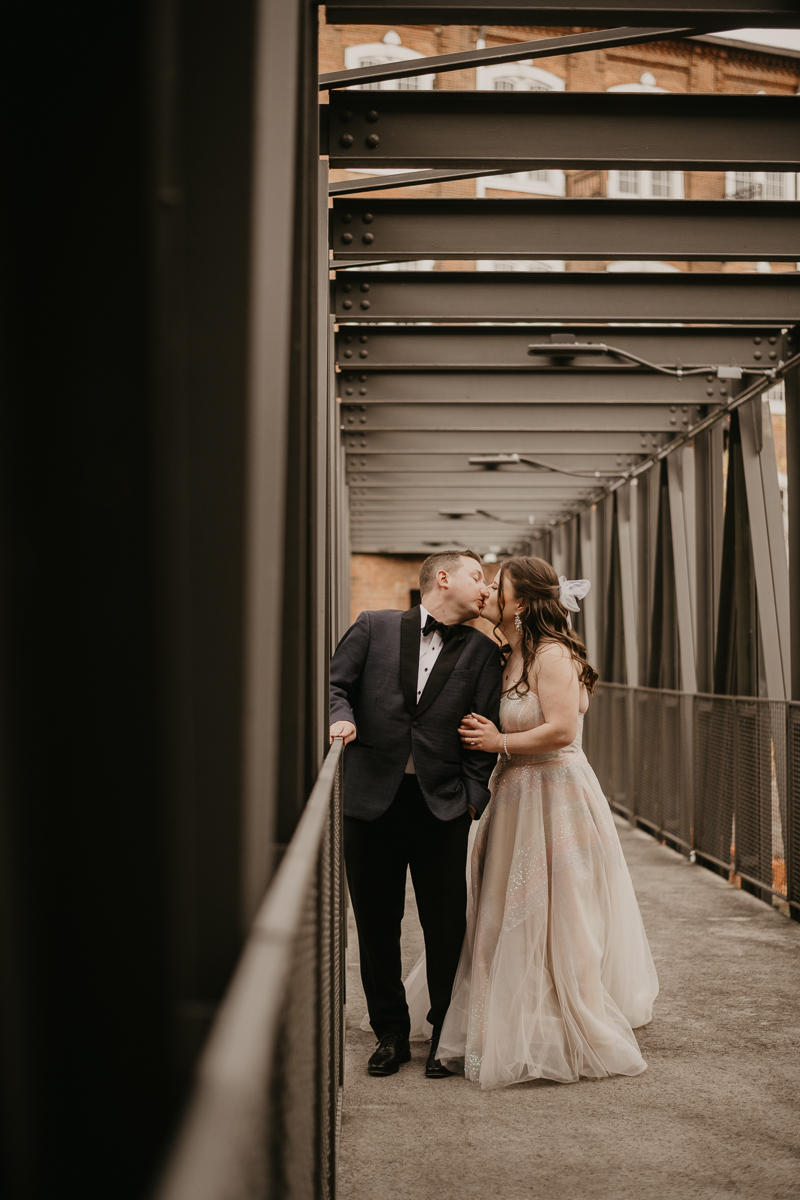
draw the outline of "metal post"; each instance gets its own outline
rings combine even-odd
[[[636,491],[629,486],[620,489],[617,493],[617,522],[619,543],[622,613],[625,653],[626,683],[632,687],[638,685],[639,679],[636,591],[635,582],[637,573],[634,500]]]
[[[691,462],[684,453],[676,453],[667,458],[667,471],[675,586],[675,596],[679,641],[680,671],[680,684],[682,691],[697,692],[694,623],[694,562],[692,552],[693,546],[688,536],[689,514],[693,494],[687,483]]]
[[[784,699],[788,693],[788,573],[774,449],[770,425],[766,443],[762,399],[757,397],[740,411],[740,422],[743,462],[759,619],[767,693],[770,699]]]
[[[785,377],[786,418],[787,472],[788,479],[789,556],[791,699],[800,701],[800,369],[795,369]]]

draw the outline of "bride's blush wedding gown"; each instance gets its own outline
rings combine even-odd
[[[473,848],[467,931],[449,1008],[440,1039],[438,1056],[448,1067],[489,1089],[540,1078],[563,1082],[614,1075],[636,1075],[647,1069],[632,1029],[649,1023],[659,984],[633,887],[608,803],[581,748],[582,714],[574,742],[564,749],[546,754],[501,756],[491,780],[492,799],[478,824]],[[538,696],[531,692],[506,695],[501,704],[501,729],[510,733],[533,729],[544,721]],[[423,1023],[428,1002],[423,955],[406,982],[413,1036],[430,1036]]]

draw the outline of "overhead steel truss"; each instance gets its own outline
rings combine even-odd
[[[738,261],[800,261],[800,216],[795,201],[739,201],[556,199],[335,199],[330,216],[330,245],[334,260],[405,259],[494,259]]]
[[[722,95],[565,92],[414,91],[376,92],[334,92],[328,106],[321,106],[322,142],[333,168],[372,168],[425,167],[443,169],[492,168],[502,172],[555,168],[576,169],[627,168],[796,171],[800,162],[800,110],[795,96]]]
[[[800,273],[772,274],[706,272],[650,274],[638,272],[488,272],[472,270],[411,272],[366,272],[338,271],[332,286],[332,308],[338,320],[415,322],[445,319],[449,322],[559,321],[580,323],[593,321],[714,323],[718,321],[747,324],[762,322],[791,325],[800,321]]]

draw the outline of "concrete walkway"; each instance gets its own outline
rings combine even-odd
[[[459,1078],[428,1082],[422,1075],[427,1046],[412,1044],[412,1061],[393,1078],[371,1079],[364,1070],[375,1039],[358,1028],[365,1009],[359,978],[355,932],[351,927],[348,978],[348,1032],[339,1187],[340,1200],[599,1200],[697,1200],[708,1197],[751,1197],[755,1200],[798,1200],[800,1189],[800,925],[619,820],[620,833],[659,972],[661,989],[652,1023],[637,1034],[650,1069],[642,1076],[563,1085],[540,1081],[487,1093]],[[403,930],[407,969],[421,949],[421,934],[411,898]]]

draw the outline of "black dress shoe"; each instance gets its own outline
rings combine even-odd
[[[425,1072],[425,1076],[432,1079],[449,1077],[454,1074],[436,1058],[439,1040],[439,1034],[434,1034],[431,1040],[431,1048],[426,1063]]]
[[[411,1058],[409,1041],[407,1037],[394,1033],[390,1033],[383,1036],[379,1041],[378,1046],[368,1062],[368,1075],[373,1076],[387,1076],[397,1073],[401,1064],[408,1062]]]

